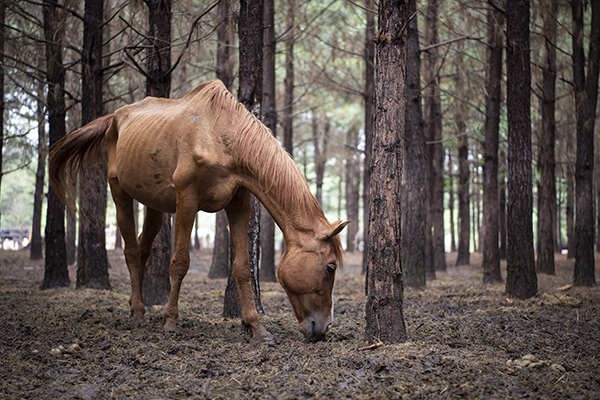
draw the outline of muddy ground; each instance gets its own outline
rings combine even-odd
[[[265,327],[275,336],[271,342],[254,343],[236,320],[225,320],[220,316],[225,280],[209,280],[206,275],[210,257],[209,251],[192,253],[192,269],[183,284],[177,333],[162,332],[161,307],[149,308],[145,325],[137,329],[130,324],[128,307],[129,279],[120,252],[110,252],[112,291],[61,289],[38,291],[43,275],[43,262],[29,262],[26,252],[0,252],[0,399],[123,399],[350,398],[363,399],[398,398],[413,399],[480,398],[600,399],[600,290],[596,288],[563,288],[571,282],[573,262],[558,255],[556,277],[539,276],[539,296],[525,301],[506,299],[503,285],[483,286],[480,256],[472,255],[472,267],[450,268],[421,291],[406,289],[404,303],[409,342],[363,351],[356,350],[368,344],[364,339],[364,281],[360,273],[360,256],[347,255],[346,268],[336,280],[334,325],[326,342],[306,343],[296,328],[296,322],[284,292],[277,283],[262,283]],[[74,346],[73,354],[51,355],[52,348]],[[448,265],[453,265],[454,255],[448,254]]]

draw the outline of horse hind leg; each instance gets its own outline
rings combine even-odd
[[[125,243],[124,254],[130,277],[131,289],[130,305],[131,307],[131,315],[135,322],[139,324],[143,323],[145,309],[142,298],[142,289],[144,270],[141,263],[140,250],[137,240],[133,210],[133,199],[125,192],[121,188],[116,178],[111,178],[110,181],[112,195],[115,202],[117,214],[117,220],[123,239]]]

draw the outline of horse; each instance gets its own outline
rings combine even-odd
[[[131,317],[138,323],[143,322],[145,309],[142,299],[144,268],[151,251],[153,241],[161,227],[165,213],[175,213],[173,254],[169,267],[171,290],[163,312],[165,331],[176,330],[180,289],[190,263],[189,244],[195,216],[198,211],[215,212],[225,208],[229,220],[230,240],[233,250],[233,272],[242,311],[242,324],[256,339],[271,339],[271,335],[261,323],[253,299],[249,261],[247,231],[251,206],[251,192],[261,201],[283,232],[286,249],[277,268],[278,280],[287,295],[298,323],[298,328],[309,341],[323,340],[333,321],[333,288],[336,270],[343,266],[342,246],[338,234],[349,222],[329,222],[309,188],[307,181],[288,153],[279,144],[270,131],[235,98],[218,79],[201,84],[182,98],[172,99],[148,97],[139,102],[121,107],[112,114],[101,117],[65,136],[52,147],[49,159],[49,173],[52,187],[70,212],[74,213],[77,176],[85,184],[85,170],[100,162],[107,163],[108,181],[117,212],[117,221],[124,240],[124,253],[131,281]],[[134,228],[133,199],[147,206],[143,230],[138,239]]]

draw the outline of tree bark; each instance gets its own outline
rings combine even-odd
[[[316,192],[315,196],[319,204],[323,205],[322,199],[324,175],[327,158],[328,145],[329,141],[330,121],[328,117],[324,117],[323,137],[321,141],[318,126],[318,118],[314,109],[312,115],[312,137],[314,148],[315,167],[316,175]]]
[[[42,208],[44,197],[44,187],[46,163],[48,152],[48,148],[45,119],[45,107],[42,102],[43,92],[43,85],[40,83],[38,87],[37,115],[38,129],[38,162],[36,172],[36,178],[34,200],[34,207],[32,221],[32,228],[30,250],[30,259],[35,260],[43,259],[43,249],[41,231]],[[0,5],[1,8],[5,5]]]
[[[66,218],[66,235],[65,239],[66,243],[66,249],[67,265],[72,265],[76,262],[77,247],[76,243],[77,229],[77,221],[75,216],[70,213],[67,213]]]
[[[438,48],[436,47],[427,51],[425,59],[426,82],[425,95],[425,132],[427,144],[426,148],[428,172],[428,191],[427,195],[428,201],[428,220],[426,230],[427,239],[426,250],[426,268],[428,279],[435,279],[435,270],[446,270],[444,246],[443,195],[443,160],[442,133],[442,118],[438,69],[439,65]],[[426,28],[426,44],[431,45],[439,43],[438,28],[438,12],[439,0],[429,0],[425,16]]]
[[[4,173],[3,164],[4,132],[5,126],[4,128],[5,96],[4,58],[6,35],[6,8],[7,4],[3,1],[0,5],[0,21],[1,25],[0,30],[0,192],[1,194],[2,182],[2,177]],[[2,215],[0,210],[0,223]]]
[[[108,259],[106,251],[105,234],[105,226],[107,199],[107,166],[102,163],[98,163],[95,168],[85,172],[87,182],[80,186],[79,207],[80,216],[76,287],[82,288],[111,289],[108,273]],[[82,61],[82,112],[81,123],[84,125],[103,115],[102,91],[103,85],[102,52],[102,28],[104,16],[104,0],[86,0],[85,4]]]
[[[575,140],[573,132],[566,132],[567,139],[566,150],[567,154],[566,159],[567,166],[566,167],[567,196],[566,203],[566,208],[565,212],[566,216],[567,234],[567,259],[571,259],[575,258],[575,247],[576,243],[575,232],[575,176],[574,167],[575,161],[573,144]]]
[[[455,231],[454,204],[454,198],[455,194],[454,183],[455,179],[453,171],[454,166],[453,163],[452,151],[449,148],[447,152],[448,160],[448,169],[449,173],[448,180],[448,201],[449,217],[450,229],[451,251],[456,253],[457,249],[455,237],[456,235]]]
[[[63,65],[64,35],[64,13],[61,7],[45,0],[43,6],[44,30],[44,36],[46,43],[46,56],[48,89],[47,102],[49,129],[49,145],[51,146],[66,135],[65,117],[66,113],[64,94],[65,70]],[[67,268],[64,219],[65,215],[65,207],[50,185],[48,190],[47,215],[45,233],[45,270],[43,283],[40,288],[45,289],[66,286],[70,284]]]
[[[286,20],[286,28],[287,34],[285,40],[285,68],[284,91],[283,114],[282,122],[283,130],[283,145],[287,152],[293,157],[293,122],[294,88],[294,46],[295,40],[294,31],[294,20],[295,0],[288,0],[288,4]]]
[[[404,342],[407,338],[402,308],[403,296],[403,281],[401,259],[401,209],[398,197],[401,192],[402,165],[403,157],[402,138],[405,134],[406,82],[406,69],[407,37],[403,33],[404,27],[408,22],[408,1],[379,0],[379,33],[377,37],[377,72],[376,76],[375,119],[373,135],[373,149],[371,167],[372,173],[370,191],[371,196],[369,230],[369,259],[367,277],[366,332],[369,340],[378,339],[385,343],[395,343]]]
[[[595,286],[594,230],[594,221],[593,171],[594,167],[594,130],[598,93],[598,81],[600,73],[600,1],[591,1],[591,32],[588,51],[587,68],[583,44],[584,38],[583,26],[584,22],[583,13],[583,4],[581,0],[571,0],[574,27],[573,32],[573,70],[575,93],[577,124],[577,152],[575,177],[576,181],[575,228],[575,262],[573,280],[573,284],[577,286]]]
[[[358,133],[356,129],[352,127],[347,130],[346,135],[346,153],[345,176],[345,183],[346,211],[347,217],[350,222],[347,228],[347,240],[346,251],[351,252],[355,252],[355,237],[359,228],[359,195],[360,177],[359,162],[360,158],[357,151],[358,139]],[[342,198],[340,189],[340,200]],[[341,186],[341,178],[340,180],[340,188]]]
[[[262,102],[265,125],[270,129],[274,136],[276,136],[277,120],[276,92],[275,75],[275,58],[276,44],[274,24],[274,0],[264,0],[264,23],[263,80],[263,95]],[[261,205],[260,219],[261,233],[260,241],[262,254],[260,259],[261,267],[261,279],[264,281],[277,282],[275,262],[275,224],[273,219],[265,207]]]
[[[488,37],[488,70],[486,84],[486,101],[484,167],[484,182],[483,189],[484,193],[483,206],[484,213],[483,246],[483,283],[495,283],[502,282],[500,266],[499,235],[499,195],[498,178],[499,162],[498,158],[499,142],[499,132],[501,100],[502,64],[502,31],[504,23],[503,14],[491,8],[487,11]]]
[[[219,23],[217,27],[217,61],[216,72],[217,78],[221,80],[230,91],[234,80],[233,71],[235,57],[234,56],[233,47],[235,43],[232,14],[230,8],[230,0],[223,0],[219,3],[217,11]],[[211,264],[208,275],[209,278],[214,279],[226,278],[229,274],[229,236],[227,215],[224,209],[216,213],[215,232],[215,239]]]
[[[459,239],[456,266],[466,265],[470,265],[470,199],[469,192],[470,182],[468,137],[467,136],[465,119],[467,110],[464,101],[460,101],[456,106],[456,119],[458,139],[457,138],[459,173],[458,196]],[[456,79],[456,94],[459,99],[463,100],[464,96],[462,88],[465,83],[462,82],[462,67],[463,63],[462,59],[463,55],[461,54],[457,56]]]
[[[420,92],[420,51],[417,19],[416,15],[410,23],[408,29],[407,57],[406,66],[407,70],[406,87],[406,112],[404,149],[405,153],[404,166],[405,185],[402,193],[403,198],[401,263],[406,285],[415,288],[426,286],[425,265],[425,239],[426,201],[425,166],[425,148],[424,125]],[[409,0],[409,15],[415,15],[417,11],[416,0]]]
[[[171,86],[171,0],[144,0],[148,8],[149,24],[148,36],[151,41],[148,47],[146,92],[148,96],[169,98]],[[170,215],[165,215],[163,225],[153,243],[152,250],[145,268],[143,290],[143,300],[145,305],[166,304],[170,291],[169,265],[172,254],[171,231]]]
[[[263,90],[263,27],[264,5],[262,0],[240,0],[240,8],[238,24],[239,46],[239,85],[238,100],[253,114],[260,119],[262,114],[261,105]],[[252,285],[255,303],[258,313],[264,313],[260,297],[259,273],[260,251],[260,202],[252,195],[252,207],[248,229],[248,241],[250,260],[250,268],[252,276]],[[235,297],[225,291],[224,316],[230,318],[240,316],[229,313],[236,308],[230,301],[235,301]],[[230,279],[233,272],[230,270]]]
[[[540,179],[538,187],[538,211],[536,272],[555,275],[554,251],[556,228],[556,215],[555,140],[556,133],[555,116],[556,47],[557,28],[558,0],[552,0],[544,15],[545,59],[542,74],[543,75],[541,104],[542,122],[538,158],[538,167],[540,171]]]
[[[529,27],[530,13],[528,0],[513,0],[506,3],[507,37],[507,95],[508,117],[508,216],[507,220],[508,230],[507,265],[506,291],[509,296],[522,299],[534,296],[537,292],[537,277],[535,271],[532,218],[533,209],[532,180],[532,153],[530,103],[530,87],[531,81],[530,66]]]
[[[501,260],[506,260],[507,250],[507,217],[506,213],[507,209],[506,204],[506,193],[507,189],[506,176],[506,167],[507,163],[506,158],[506,153],[503,151],[500,152],[500,165],[503,166],[499,175],[499,198],[498,202],[499,214],[499,225],[500,243],[499,254]]]
[[[373,40],[375,37],[375,15],[373,11],[375,7],[375,0],[365,0],[366,20],[364,49],[365,71],[364,105],[365,119],[365,148],[363,170],[363,243],[363,259],[362,272],[366,274],[369,257],[368,255],[369,227],[370,193],[369,193],[371,174],[370,168],[372,155],[373,120],[374,112],[375,64],[375,45]]]

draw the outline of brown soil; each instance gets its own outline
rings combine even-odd
[[[264,324],[275,337],[271,342],[253,342],[238,322],[220,317],[225,280],[209,280],[206,275],[210,252],[192,252],[192,266],[182,288],[178,332],[166,333],[161,330],[161,306],[148,309],[145,325],[137,329],[130,323],[128,306],[129,280],[120,252],[110,252],[112,291],[61,289],[38,291],[43,275],[43,262],[29,262],[26,252],[0,252],[0,399],[89,399],[284,398],[351,398],[364,399],[395,398],[418,399],[447,398],[489,398],[592,399],[600,397],[600,290],[596,288],[561,288],[571,282],[573,261],[557,256],[558,276],[539,276],[539,295],[527,301],[506,299],[503,285],[483,286],[479,255],[472,255],[473,266],[449,269],[421,291],[406,289],[404,303],[409,342],[360,352],[357,348],[370,344],[364,341],[364,278],[359,274],[360,256],[348,254],[345,269],[336,280],[334,325],[326,342],[306,343],[299,332],[286,296],[277,283],[263,283]],[[82,348],[53,357],[51,350],[60,346],[67,348],[75,343]],[[448,255],[448,266],[456,256]]]

